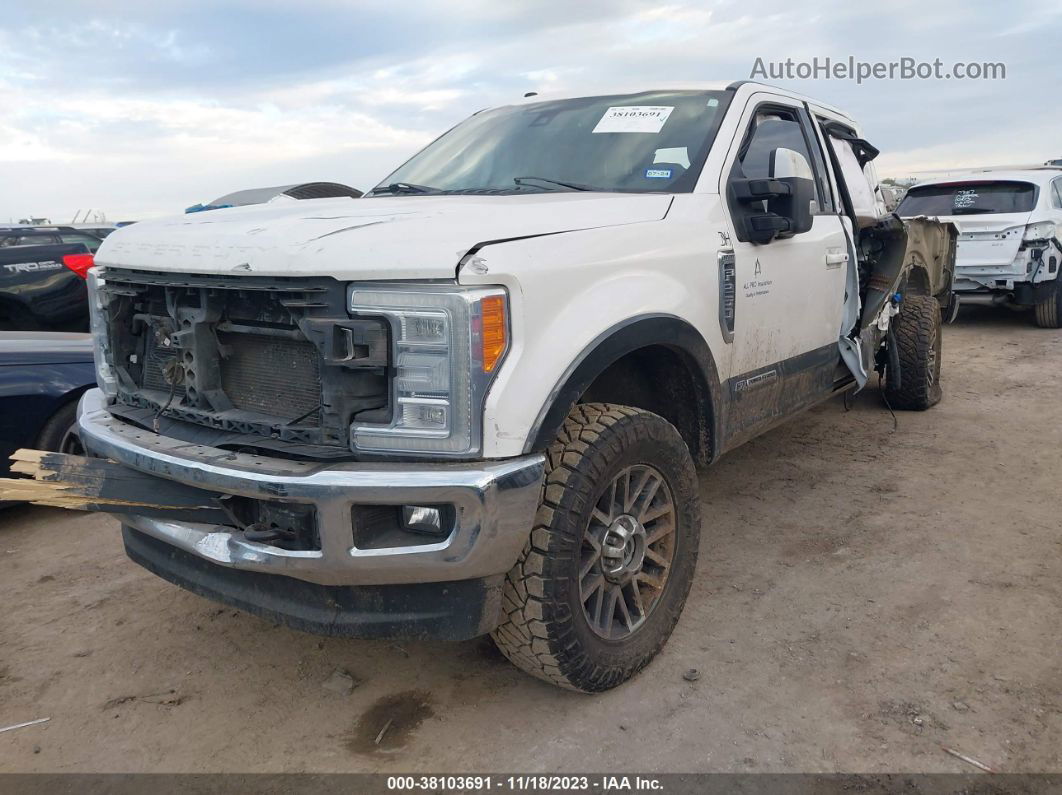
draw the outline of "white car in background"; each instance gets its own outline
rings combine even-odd
[[[1062,262],[1062,244],[1059,239],[1062,222],[1062,166],[1047,166],[1024,170],[985,171],[954,178],[922,183],[911,188],[896,210],[901,217],[934,216],[953,223],[959,231],[954,290],[963,303],[979,303],[1034,309],[1037,325],[1047,328],[1062,328],[1062,289],[1058,280]]]

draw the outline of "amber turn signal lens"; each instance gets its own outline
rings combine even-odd
[[[487,373],[493,372],[504,354],[507,344],[507,323],[505,298],[501,296],[491,296],[481,299],[481,317],[482,363],[483,371]]]

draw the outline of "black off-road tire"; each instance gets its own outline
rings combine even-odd
[[[885,396],[891,408],[907,410],[925,410],[937,404],[943,396],[940,381],[942,330],[940,305],[933,296],[912,295],[905,298],[901,304],[899,313],[893,320],[893,338],[896,345],[900,368],[900,385],[898,389],[886,389]]]
[[[1036,323],[1039,327],[1054,329],[1062,328],[1062,288],[1057,280],[1041,301],[1036,304],[1034,310]]]
[[[47,421],[37,439],[37,449],[79,455],[84,452],[77,432],[76,417],[77,401],[74,400],[61,408]]]
[[[700,505],[695,467],[688,449],[678,431],[662,417],[646,411],[618,405],[594,403],[575,406],[557,438],[548,449],[544,487],[533,530],[517,564],[507,574],[503,595],[504,620],[491,635],[502,653],[522,670],[558,686],[589,693],[604,691],[625,682],[647,665],[664,646],[677,622],[692,583],[698,551],[700,523]],[[674,504],[674,545],[670,569],[653,607],[648,609],[641,625],[624,638],[617,641],[596,635],[583,608],[580,583],[584,537],[597,502],[624,469],[637,465],[653,467],[663,478]]]

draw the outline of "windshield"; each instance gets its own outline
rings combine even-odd
[[[902,217],[911,217],[921,215],[963,215],[1031,212],[1035,206],[1038,188],[1032,183],[1013,181],[970,181],[943,183],[912,188],[895,211]]]
[[[671,91],[572,99],[505,107],[481,112],[464,121],[421,151],[366,195],[434,193],[499,193],[558,190],[580,190],[637,192],[687,192],[692,190],[730,96],[724,91]]]

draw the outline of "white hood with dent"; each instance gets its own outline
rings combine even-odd
[[[672,196],[659,194],[614,194],[538,193],[529,195],[491,196],[419,196],[291,201],[202,212],[134,224],[111,233],[95,256],[99,265],[184,273],[284,275],[326,275],[349,280],[436,278],[454,278],[457,263],[469,249],[484,242],[660,220],[666,215]]]

